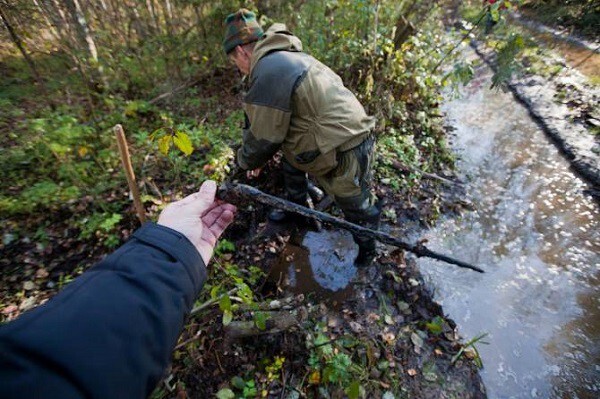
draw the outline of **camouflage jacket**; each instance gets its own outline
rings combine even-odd
[[[247,117],[243,137],[243,144],[237,155],[238,164],[245,170],[262,167],[280,148],[288,161],[297,168],[318,176],[327,173],[337,166],[336,152],[353,148],[363,141],[375,124],[374,118],[367,115],[364,109],[352,92],[345,87],[340,77],[322,63],[302,51],[301,41],[289,32],[284,24],[274,24],[258,42],[252,55],[247,93],[244,99],[244,109]]]

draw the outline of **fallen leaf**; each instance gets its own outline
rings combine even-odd
[[[39,279],[44,279],[48,277],[49,275],[48,271],[46,269],[42,268],[41,268],[36,271],[35,277]]]
[[[367,317],[367,321],[370,323],[372,323],[376,321],[380,320],[380,316],[374,313],[370,313]]]
[[[6,307],[2,310],[2,314],[4,315],[8,315],[17,311],[19,307],[13,304]]]
[[[317,369],[316,371],[314,371],[310,374],[308,382],[313,385],[318,385],[320,382],[320,373]]]
[[[361,333],[364,329],[364,327],[360,324],[354,321],[352,321],[349,323],[351,330],[355,333]]]
[[[31,296],[24,299],[19,306],[19,310],[24,311],[26,311],[34,307],[36,303],[36,298],[35,296]]]
[[[413,332],[411,335],[411,340],[415,347],[420,349],[423,345],[423,339],[417,334]]]
[[[389,345],[393,345],[396,337],[395,336],[393,333],[389,332],[385,333],[383,333],[381,334],[383,341],[387,343]]]
[[[329,328],[334,328],[338,326],[339,325],[339,321],[338,319],[334,317],[330,317],[327,324]]]
[[[235,394],[234,393],[231,389],[227,388],[225,388],[218,391],[216,395],[217,399],[233,399],[235,398]]]

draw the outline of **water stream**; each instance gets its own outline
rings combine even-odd
[[[476,209],[458,218],[447,219],[425,234],[430,248],[448,253],[484,268],[484,275],[450,267],[427,259],[419,259],[420,269],[435,289],[436,296],[449,316],[456,321],[465,340],[486,332],[489,345],[477,344],[484,366],[482,374],[490,398],[596,398],[600,397],[600,215],[597,204],[583,193],[585,186],[569,169],[568,164],[530,118],[526,110],[508,94],[488,89],[491,72],[482,68],[459,99],[449,100],[444,107],[451,125],[455,127],[454,147],[460,157],[458,168],[469,178],[469,191]]]

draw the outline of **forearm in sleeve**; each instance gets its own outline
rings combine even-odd
[[[146,398],[156,386],[170,360],[172,351],[196,296],[206,279],[206,268],[197,250],[183,235],[166,227],[148,223],[138,230],[127,243],[74,281],[48,302],[0,328],[0,398],[43,397],[50,398]]]
[[[238,165],[243,169],[248,170],[255,169],[264,165],[280,148],[287,134],[289,127],[291,113],[273,108],[265,106],[253,104],[245,104],[246,114],[246,126],[243,130],[243,143],[237,154]]]

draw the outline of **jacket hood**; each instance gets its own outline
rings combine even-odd
[[[251,75],[255,65],[261,58],[274,51],[289,51],[298,52],[302,51],[302,44],[299,38],[293,35],[283,23],[275,23],[269,28],[258,42],[254,49],[251,59],[250,74]]]

